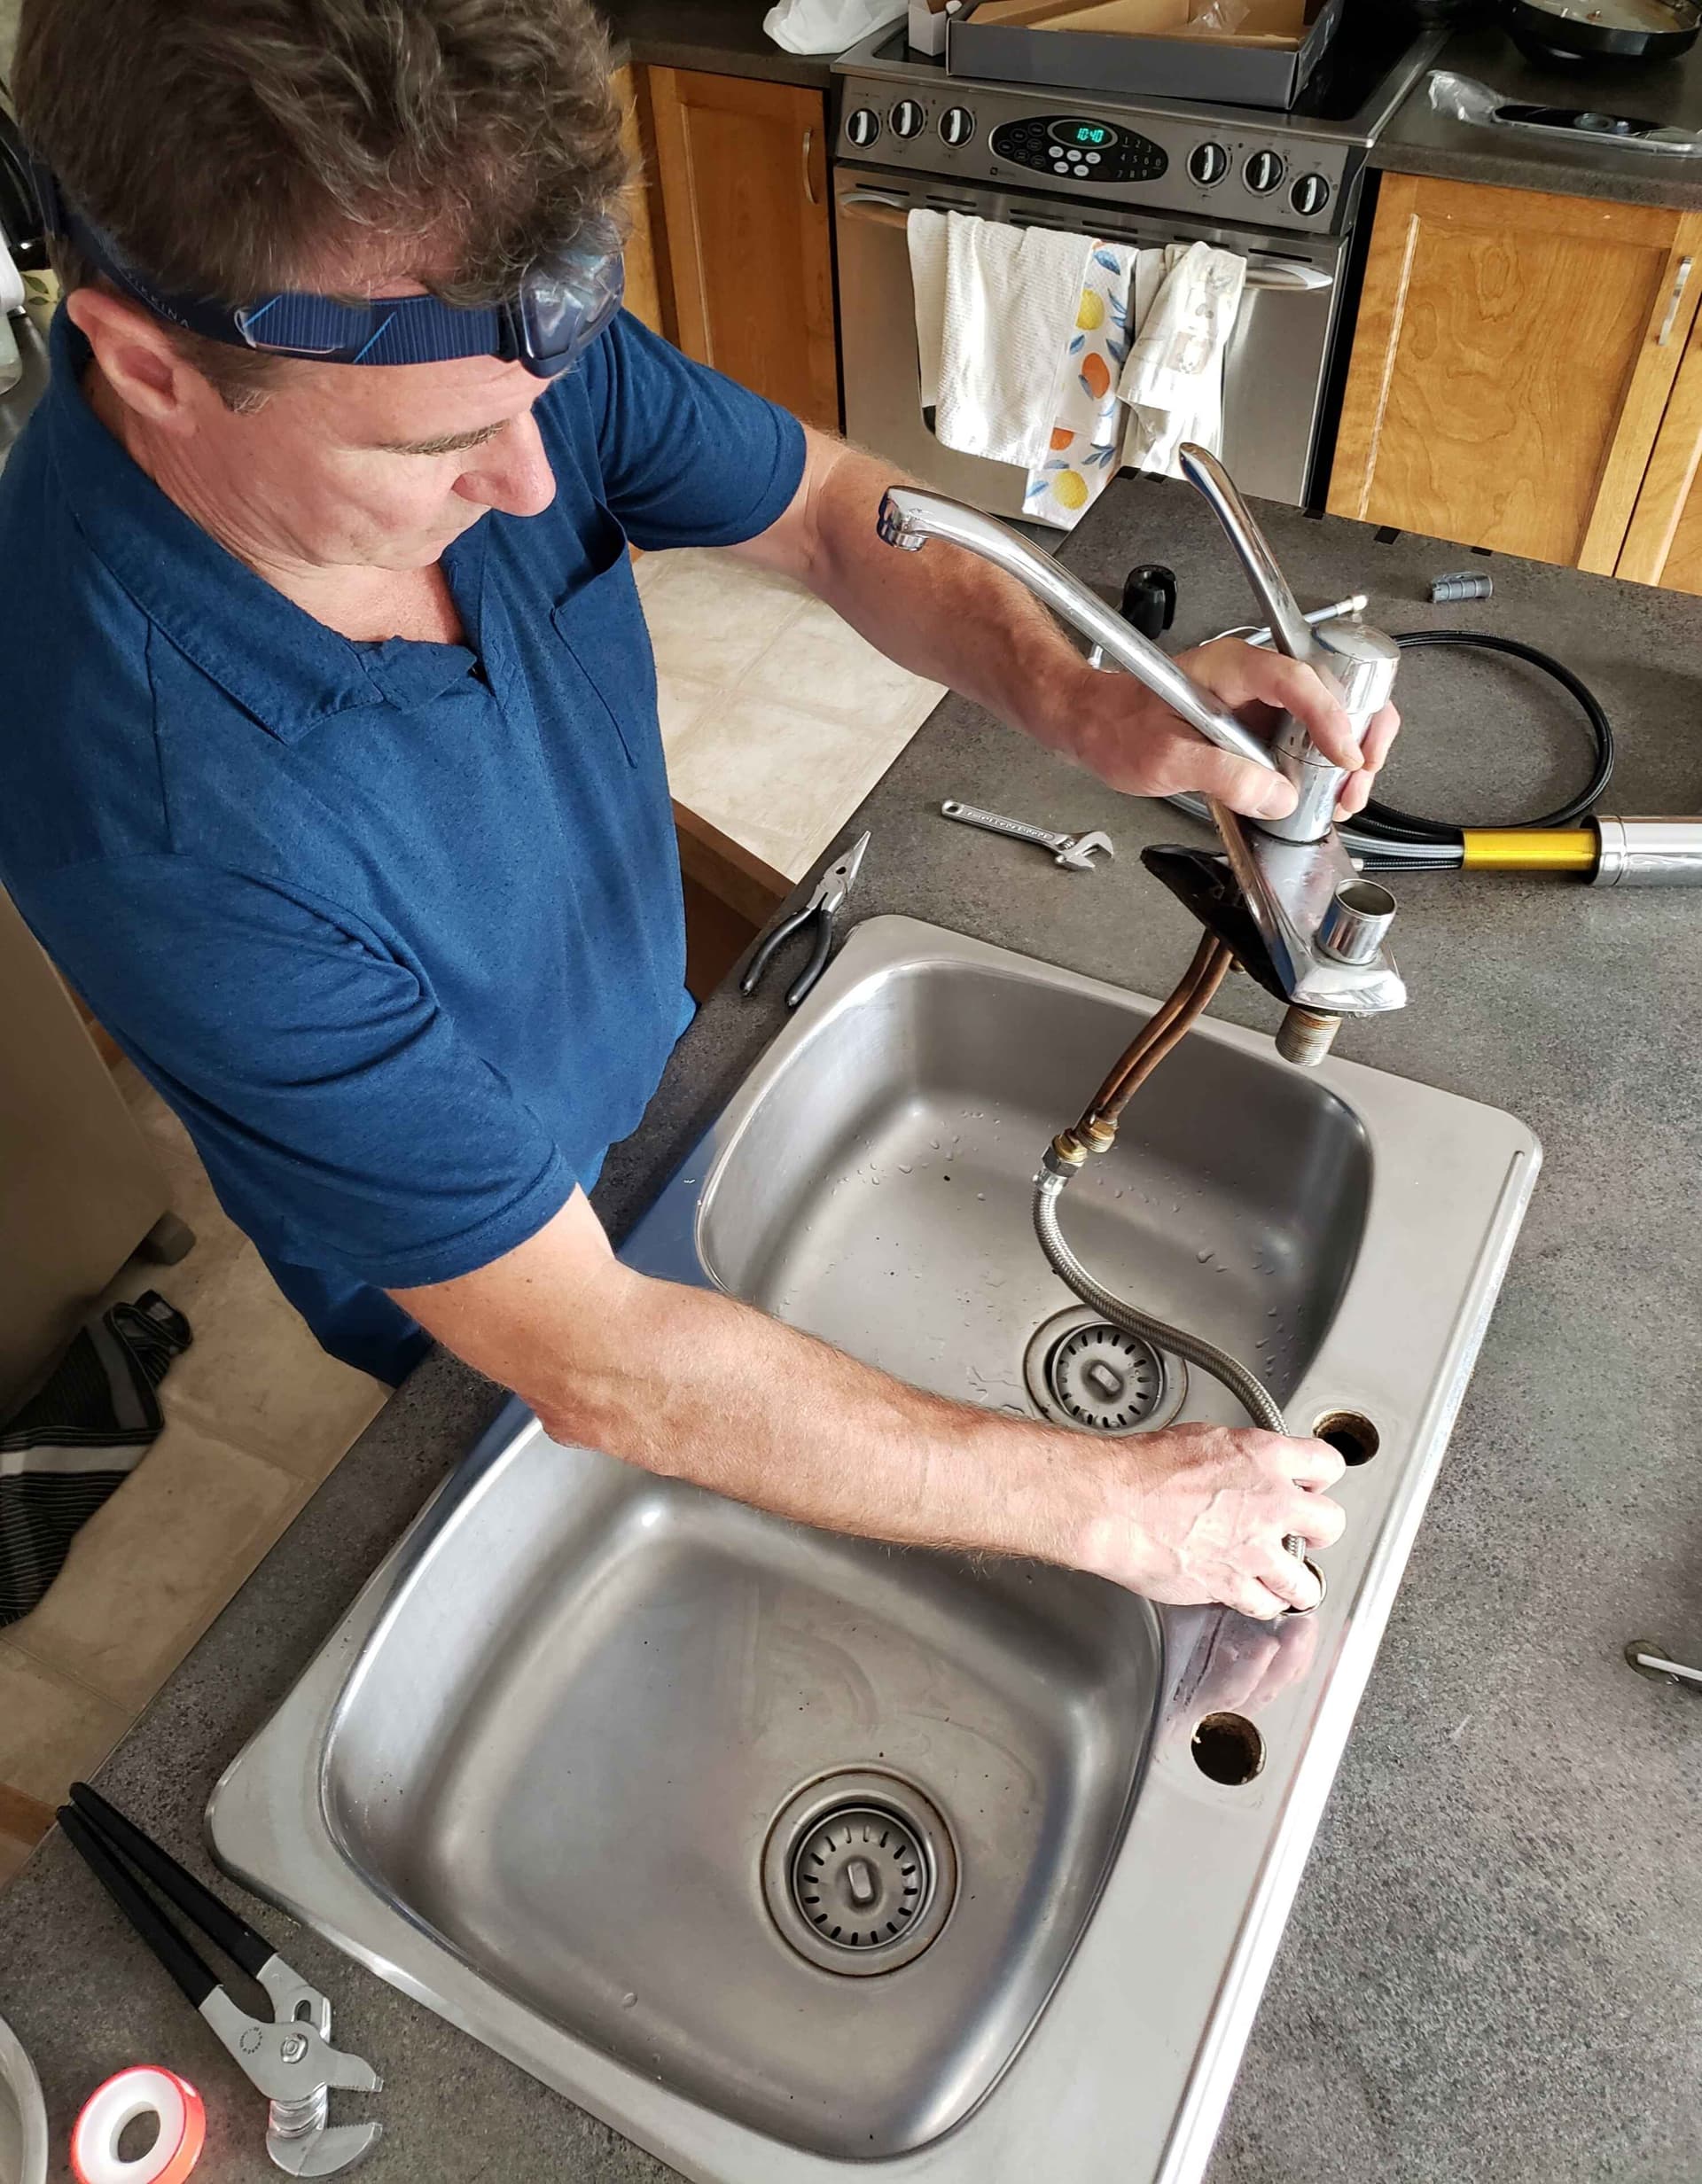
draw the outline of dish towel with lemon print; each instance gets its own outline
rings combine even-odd
[[[1190,441],[1222,453],[1224,360],[1244,292],[1246,263],[1235,254],[1199,243],[1139,250],[1101,241],[1094,245],[1074,331],[1066,350],[1049,454],[1028,477],[1023,511],[1033,519],[1071,529],[1123,463],[1147,474],[1179,476],[1179,448]]]
[[[1120,466],[1128,411],[1118,394],[1135,329],[1155,300],[1162,277],[1163,253],[1096,240],[1088,259],[1074,324],[1066,341],[1046,454],[1029,470],[1024,498],[1024,516],[1066,530],[1073,528]]]

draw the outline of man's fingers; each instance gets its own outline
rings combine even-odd
[[[1325,1549],[1338,1542],[1346,1529],[1347,1515],[1341,1505],[1323,1494],[1300,1493],[1293,1497],[1292,1512],[1287,1522],[1287,1530],[1302,1537],[1310,1545]]]
[[[1238,670],[1244,694],[1228,700],[1233,706],[1247,702],[1261,703],[1293,714],[1306,728],[1319,749],[1335,763],[1356,771],[1364,762],[1364,755],[1346,711],[1310,667],[1264,647],[1238,646],[1233,666]]]
[[[1391,704],[1384,706],[1368,725],[1362,740],[1366,768],[1374,773],[1386,763],[1401,724],[1401,717],[1395,706]]]
[[[1250,1577],[1237,1581],[1226,1588],[1222,1603],[1240,1614],[1260,1621],[1270,1621],[1282,1615],[1290,1603],[1284,1597],[1257,1580]]]
[[[1296,1486],[1307,1489],[1328,1489],[1339,1481],[1347,1467],[1340,1453],[1327,1443],[1312,1438],[1292,1441],[1284,1452],[1284,1470]]]
[[[1323,1588],[1319,1580],[1305,1561],[1280,1548],[1259,1574],[1265,1589],[1279,1597],[1284,1606],[1305,1613],[1317,1608],[1323,1597]]]
[[[1338,806],[1338,817],[1351,818],[1364,808],[1375,790],[1375,776],[1386,761],[1400,726],[1400,716],[1393,705],[1384,707],[1368,726],[1362,737],[1365,768],[1349,776]]]
[[[1237,758],[1199,739],[1197,754],[1188,752],[1181,768],[1192,777],[1176,785],[1192,788],[1222,802],[1243,815],[1258,818],[1283,817],[1294,808],[1298,792],[1284,776]]]

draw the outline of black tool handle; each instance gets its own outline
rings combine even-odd
[[[275,1953],[269,1942],[202,1884],[175,1859],[88,1784],[81,1782],[71,1784],[71,1799],[86,1821],[191,1917],[219,1948],[250,1975],[255,1975]]]
[[[824,911],[818,917],[814,946],[808,963],[786,993],[787,1009],[795,1009],[808,995],[820,978],[826,965],[833,940],[833,920],[831,915]]]
[[[740,982],[740,992],[747,997],[752,994],[779,947],[808,921],[812,914],[812,906],[807,906],[781,923],[759,947]]]
[[[1126,574],[1120,605],[1121,617],[1145,636],[1154,640],[1171,627],[1174,620],[1177,601],[1177,581],[1175,573],[1166,565],[1152,564],[1135,566]]]
[[[73,1805],[60,1806],[57,1817],[64,1833],[143,1938],[163,1964],[191,2004],[199,2010],[218,1985],[215,1976]]]

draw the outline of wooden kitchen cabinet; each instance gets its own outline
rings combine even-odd
[[[1702,250],[1702,214],[1394,175],[1382,180],[1327,504],[1331,512],[1599,572],[1613,572],[1628,540],[1702,291],[1690,269]]]
[[[807,88],[661,67],[647,69],[678,342],[686,354],[714,366],[824,430],[839,430],[839,414],[828,205],[826,115],[823,96]]]
[[[666,237],[644,71],[624,66],[613,73],[613,86],[622,111],[622,144],[631,163],[632,177],[626,198],[625,305],[644,324],[672,339],[675,332]]]
[[[1698,321],[1686,350],[1650,461],[1616,569],[1620,577],[1702,595],[1702,321]]]

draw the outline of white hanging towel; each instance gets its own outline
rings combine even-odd
[[[908,214],[906,225],[919,368],[920,402],[924,409],[938,408],[940,370],[944,329],[947,231],[945,214],[914,207]]]
[[[1067,342],[1078,309],[1093,238],[1039,229],[1019,229],[954,213],[944,215],[943,271],[934,214],[913,211],[908,220],[924,403],[933,396],[936,436],[947,448],[1029,469],[1039,466],[1048,446]]]
[[[1178,475],[1177,449],[1190,440],[1222,454],[1223,422],[1223,365],[1245,287],[1245,261],[1232,253],[1197,243],[1168,247],[1167,276],[1151,308],[1138,319],[1139,330],[1122,372],[1118,393],[1134,414],[1126,459],[1144,472]]]

